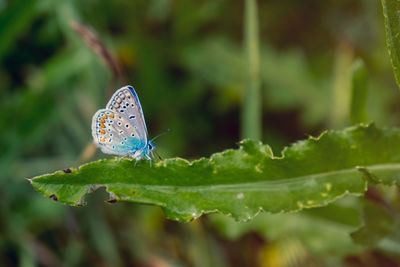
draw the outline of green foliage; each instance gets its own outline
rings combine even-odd
[[[360,223],[358,212],[360,203],[359,199],[352,197],[345,197],[325,207],[306,210],[297,213],[275,214],[261,213],[251,221],[244,223],[237,223],[231,218],[218,214],[214,214],[210,216],[208,222],[219,230],[225,238],[232,240],[236,240],[247,233],[252,232],[257,232],[262,236],[267,237],[273,242],[278,240],[283,237],[288,238],[299,238],[308,251],[314,254],[332,258],[358,252],[363,248],[359,245],[355,244],[351,239],[349,233],[355,230]],[[325,241],[330,239],[330,243]]]
[[[354,127],[341,131],[330,131],[323,133],[320,137],[298,142],[282,151],[282,158],[273,156],[269,146],[245,139],[238,150],[229,150],[192,162],[177,158],[164,160],[149,168],[147,162],[142,162],[135,167],[131,160],[103,160],[83,165],[77,170],[61,171],[31,179],[32,184],[39,192],[60,202],[72,205],[82,205],[84,194],[102,185],[118,201],[129,201],[157,205],[162,207],[169,218],[181,221],[186,221],[196,218],[205,213],[217,211],[227,214],[240,221],[251,219],[262,210],[274,213],[297,211],[307,208],[323,206],[347,194],[362,195],[366,189],[368,178],[376,182],[391,183],[398,182],[398,175],[400,156],[396,151],[400,150],[400,130],[381,130],[371,125]]]
[[[365,225],[363,227],[352,233],[352,238],[358,243],[366,245],[371,247],[375,245],[383,238],[394,232],[400,226],[400,222],[396,215],[392,214],[390,210],[385,209],[374,203],[370,201],[365,201],[364,205],[363,214],[363,220],[365,221]]]
[[[362,215],[361,217],[363,222],[362,226],[351,234],[351,236],[356,243],[370,247],[374,247],[380,245],[388,245],[390,246],[399,248],[398,243],[399,238],[400,214],[400,210],[398,204],[398,195],[397,197],[398,186],[381,186],[370,186],[366,194],[366,198],[363,204]]]
[[[256,1],[258,18],[247,18],[259,22],[259,78],[262,124],[254,124],[263,130],[262,138],[275,152],[308,135],[317,135],[325,129],[346,127],[351,123],[374,121],[378,127],[361,127],[326,133],[321,137],[298,142],[286,149],[285,158],[273,157],[268,146],[247,140],[239,149],[225,151],[239,141],[241,112],[248,81],[249,68],[244,53],[244,1],[172,1],[168,0],[104,1],[0,0],[0,266],[78,266],[82,265],[189,266],[340,266],[350,262],[377,263],[399,262],[400,250],[398,191],[393,183],[397,177],[397,162],[383,163],[395,158],[397,150],[396,131],[381,129],[400,125],[399,93],[396,89],[389,57],[385,56],[384,30],[379,1],[291,1]],[[108,101],[107,94],[123,84],[95,49],[84,41],[71,26],[73,20],[92,30],[121,68],[126,81],[135,86],[141,99],[150,137],[171,128],[171,133],[157,140],[157,151],[165,158],[178,156],[189,160],[175,158],[158,163],[140,162],[135,169],[132,161],[94,160],[110,157],[94,151],[90,133],[91,115]],[[253,206],[260,201],[269,211],[306,209],[297,212],[275,213],[263,212],[246,222],[238,222],[222,213],[210,214],[184,224],[166,219],[159,206],[163,207],[171,218],[191,219],[193,209],[199,217],[204,205],[217,207],[225,213],[230,209],[236,211],[235,219],[246,220],[258,210]],[[382,1],[392,35],[391,50],[398,51],[396,8],[394,1]],[[94,161],[69,174],[61,172],[36,178],[47,197],[58,198],[57,202],[38,194],[24,178],[53,172],[69,166],[78,166],[88,161]],[[107,190],[127,188],[126,197],[131,201],[157,205],[136,205],[111,195],[121,201],[113,205],[103,204],[107,196]],[[369,208],[371,186],[364,194],[366,184],[385,183],[379,191],[380,201]],[[357,132],[369,135],[363,152],[349,146],[362,138],[353,136]],[[368,72],[367,82],[354,67],[354,56],[363,61]],[[378,167],[369,161],[359,169],[345,157],[350,154],[353,159],[379,161]],[[223,167],[238,171],[222,177],[207,171]],[[254,163],[261,159],[269,171],[262,174],[254,172]],[[324,180],[329,180],[331,191],[325,204],[317,195],[326,192]],[[333,171],[338,178],[328,177],[321,163],[331,170],[347,169],[350,173]],[[73,204],[88,202],[87,207],[72,207],[58,203],[68,198]],[[84,178],[85,174],[104,171],[105,164],[110,175]],[[125,170],[129,184],[117,184]],[[220,195],[215,191],[228,188],[234,190]],[[223,151],[209,158],[194,160],[219,151]],[[351,196],[339,198],[349,187]],[[266,187],[246,181],[250,177]],[[303,159],[300,150],[307,154],[318,153]],[[236,179],[250,187],[239,188]],[[198,192],[186,191],[188,183]],[[249,212],[243,206],[245,201],[250,201]],[[62,184],[67,181],[77,181],[76,185]],[[324,147],[324,140],[336,143]],[[89,184],[92,178],[103,184]],[[190,176],[181,176],[179,168]],[[314,207],[306,200],[316,200]],[[236,198],[241,192],[242,203]],[[229,166],[241,161],[241,166]]]
[[[296,50],[290,50],[283,53],[264,43],[260,48],[260,78],[262,86],[262,97],[264,110],[272,112],[288,112],[295,109],[299,109],[299,115],[302,122],[308,125],[318,125],[328,117],[329,109],[329,88],[325,77],[315,77],[301,52]],[[214,102],[219,104],[215,108],[219,113],[228,110],[244,97],[246,78],[245,60],[241,52],[241,47],[223,38],[209,38],[186,48],[183,52],[183,62],[193,75],[193,79],[202,81],[205,85],[216,87]]]
[[[5,15],[0,17],[0,58],[3,58],[6,52],[15,42],[18,35],[31,23],[33,19],[36,15],[36,11],[37,7],[36,1],[32,0],[27,0],[23,1],[19,1],[13,4],[9,11]]]
[[[400,17],[398,8],[399,4],[397,0],[381,0],[383,10],[383,14],[385,19],[386,39],[386,42],[391,61],[396,81],[400,88],[400,27]]]

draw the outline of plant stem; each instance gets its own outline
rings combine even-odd
[[[249,138],[259,140],[261,139],[262,128],[261,115],[261,98],[259,74],[259,54],[258,25],[257,4],[256,0],[245,0],[244,32],[244,42],[247,72],[247,88],[244,99],[242,110],[241,132],[242,138]]]
[[[351,88],[353,53],[353,48],[349,44],[345,43],[340,43],[337,49],[334,68],[334,72],[332,88],[331,103],[331,109],[329,121],[329,128],[339,129],[349,124],[350,107],[351,97]]]
[[[352,92],[350,110],[350,121],[352,124],[363,123],[367,123],[368,119],[366,113],[368,93],[368,77],[366,69],[364,62],[360,58],[353,63],[352,70]]]

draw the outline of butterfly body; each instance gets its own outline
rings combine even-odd
[[[92,134],[95,144],[100,148],[103,153],[131,157],[137,160],[144,159],[151,159],[150,155],[156,146],[148,139],[147,130],[141,106],[135,90],[132,86],[126,86],[117,90],[111,98],[105,109],[101,109],[96,112],[92,119]]]

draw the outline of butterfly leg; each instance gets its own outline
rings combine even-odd
[[[147,154],[146,153],[145,158],[150,161],[150,169],[152,166],[152,158]]]
[[[116,157],[116,159],[115,159],[117,163],[119,163],[126,158],[124,157]]]
[[[148,155],[150,154],[143,154],[143,158],[144,158],[150,161],[150,167],[152,167],[152,158]]]

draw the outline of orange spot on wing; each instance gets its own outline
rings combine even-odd
[[[107,115],[104,115],[103,118],[106,119],[107,117]]]
[[[106,133],[104,132],[106,131],[102,130],[100,132],[102,135]]]
[[[105,125],[104,124],[100,124],[101,129],[102,128],[105,128]]]
[[[100,122],[103,123],[106,121],[103,119],[101,119]]]
[[[114,114],[110,114],[109,117],[114,118]]]
[[[105,137],[103,137],[101,141],[102,143],[105,142]]]

